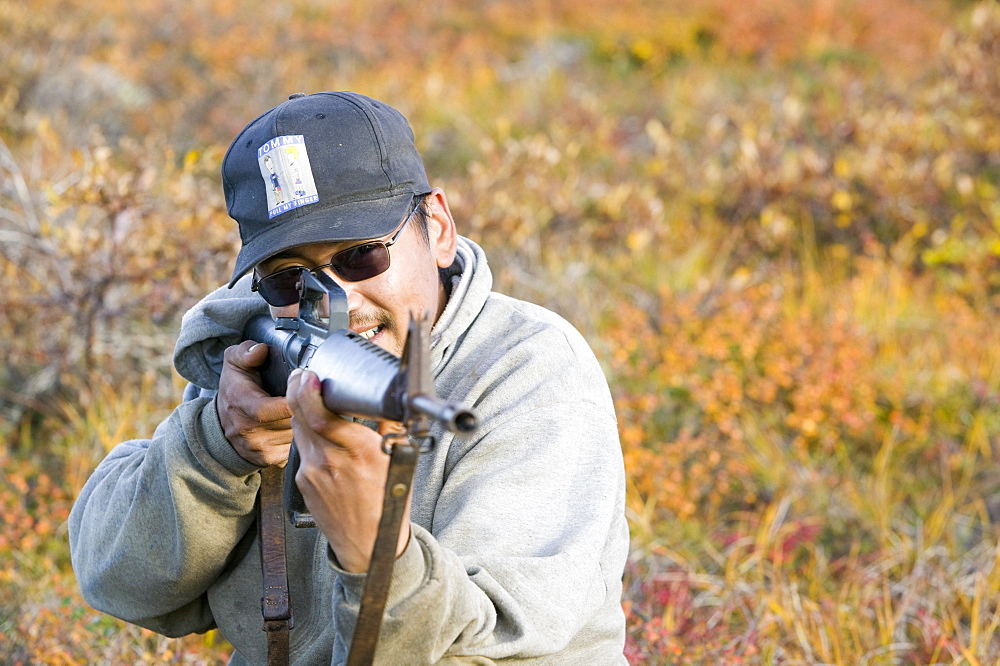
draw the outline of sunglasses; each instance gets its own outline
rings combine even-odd
[[[358,282],[375,277],[385,272],[390,266],[390,258],[389,247],[396,243],[399,237],[421,205],[419,201],[390,239],[386,241],[370,241],[350,247],[334,254],[329,262],[310,269],[300,266],[285,268],[260,278],[255,275],[250,290],[258,292],[270,306],[280,307],[300,302],[302,287],[301,276],[304,270],[314,274],[326,268],[330,268],[342,279],[349,282]]]

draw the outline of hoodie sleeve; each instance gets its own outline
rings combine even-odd
[[[197,397],[180,404],[149,439],[127,441],[116,446],[91,475],[76,501],[70,516],[69,529],[72,563],[84,597],[94,608],[170,636],[205,631],[215,625],[205,597],[207,589],[218,577],[255,520],[254,506],[259,480],[256,467],[241,458],[226,440],[216,410],[214,397]],[[180,374],[204,390],[190,392],[208,396],[217,386],[224,348],[241,340],[243,321],[267,308],[243,281],[231,291],[223,287],[209,295],[185,314],[175,351],[175,364]]]
[[[72,509],[68,526],[72,561],[84,598],[96,609],[169,636],[205,631],[215,626],[204,594],[221,573],[234,550],[255,522],[254,503],[259,480],[256,468],[239,457],[224,437],[215,411],[214,400],[199,398],[182,404],[158,427],[152,439],[127,441],[115,447],[90,477]]]

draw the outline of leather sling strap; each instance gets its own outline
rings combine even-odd
[[[261,470],[261,481],[258,510],[258,522],[263,578],[263,596],[261,602],[264,630],[267,634],[267,662],[269,666],[286,666],[289,662],[289,631],[293,624],[291,614],[287,578],[285,543],[285,525],[282,496],[284,469],[279,466],[272,466]]]
[[[414,474],[419,449],[403,437],[392,449],[381,518],[361,601],[358,617],[346,666],[369,666],[373,660],[381,626],[391,580],[400,529]]]

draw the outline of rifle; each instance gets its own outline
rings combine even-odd
[[[431,450],[436,443],[429,430],[432,419],[454,434],[470,435],[477,427],[477,415],[467,407],[437,398],[429,368],[429,317],[412,313],[402,359],[350,331],[346,293],[326,273],[301,272],[299,314],[295,317],[254,316],[244,328],[243,338],[269,345],[268,357],[260,370],[263,389],[273,396],[285,396],[289,374],[296,368],[308,368],[320,376],[322,401],[330,411],[344,416],[403,422],[405,434],[384,436],[382,450],[391,456],[383,510],[348,661],[349,665],[370,663],[377,639],[395,557],[395,545],[418,454]],[[297,449],[293,440],[283,479],[284,508],[292,525],[301,528],[316,526],[294,481],[300,463]],[[265,589],[264,608],[265,628],[270,632],[269,617],[291,626],[287,595],[275,602]],[[268,605],[282,608],[269,616]],[[283,570],[283,537],[280,546]]]

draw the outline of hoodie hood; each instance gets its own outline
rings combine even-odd
[[[432,328],[430,341],[431,369],[433,375],[437,376],[446,363],[455,346],[455,342],[461,338],[479,315],[492,289],[492,276],[485,253],[479,245],[464,237],[458,236],[456,259],[460,272],[452,276],[452,288],[448,303],[438,320]]]
[[[250,290],[252,276],[248,275],[238,281],[232,289],[222,286],[205,297],[183,315],[180,331],[174,352],[174,366],[180,375],[198,387],[217,390],[223,363],[223,354],[227,347],[238,344],[243,341],[242,333],[246,322],[255,315],[269,313],[268,305],[260,296]]]

